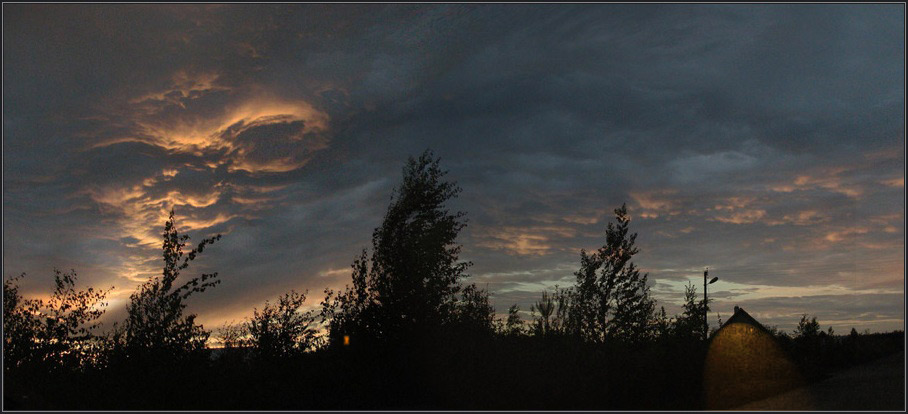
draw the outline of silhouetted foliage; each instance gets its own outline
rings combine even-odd
[[[661,339],[665,339],[669,337],[673,334],[674,330],[673,329],[674,319],[667,316],[664,306],[660,306],[660,312],[656,315],[655,322],[655,329],[657,337]]]
[[[21,275],[4,280],[3,289],[3,300],[4,368],[8,371],[18,366],[37,359],[35,342],[40,328],[40,322],[37,316],[41,308],[42,303],[38,300],[22,298],[18,289],[18,281],[25,277],[25,273]]]
[[[551,296],[547,291],[543,291],[540,300],[535,303],[531,308],[532,323],[530,328],[533,335],[544,337],[547,336],[562,336],[568,334],[570,326],[569,313],[571,309],[572,290],[568,289],[560,289],[556,286]]]
[[[777,327],[777,326],[774,325],[770,326],[765,326],[765,327],[770,334],[778,339],[782,339],[785,340],[790,339],[789,334],[781,330]]]
[[[508,315],[504,326],[502,330],[502,334],[509,336],[518,336],[526,334],[526,327],[524,322],[521,318],[519,314],[520,309],[519,305],[515,304],[508,308]]]
[[[490,335],[495,332],[494,320],[495,312],[494,307],[490,304],[488,292],[484,289],[480,289],[474,284],[469,284],[462,289],[460,300],[456,304],[453,323],[461,329],[477,334],[486,335]]]
[[[216,339],[224,349],[243,348],[249,346],[248,335],[245,323],[225,323],[221,327],[216,330]]]
[[[820,332],[820,325],[817,321],[816,316],[809,320],[807,314],[803,314],[794,332],[795,338],[813,338],[817,336]]]
[[[15,277],[4,282],[4,408],[66,410],[180,409],[185,410],[389,410],[412,409],[467,410],[601,410],[605,409],[692,410],[703,409],[704,363],[710,343],[701,340],[709,304],[697,299],[695,286],[687,285],[683,313],[671,319],[662,306],[657,313],[643,274],[630,261],[637,252],[625,205],[615,211],[618,223],[606,226],[606,244],[592,253],[583,252],[574,287],[544,292],[532,307],[528,324],[521,320],[517,304],[509,307],[506,321],[497,320],[486,289],[461,284],[470,263],[460,261],[456,236],[464,225],[463,212],[449,213],[444,204],[461,190],[452,182],[445,182],[437,160],[429,152],[409,160],[381,225],[373,233],[371,253],[365,249],[352,263],[352,284],[339,293],[327,290],[320,314],[333,346],[323,346],[313,311],[303,311],[306,294],[292,291],[265,305],[243,324],[225,324],[218,332],[217,358],[206,358],[209,333],[184,311],[188,297],[218,283],[217,274],[204,274],[181,284],[180,273],[219,236],[204,240],[187,254],[183,250],[189,237],[177,233],[172,212],[164,228],[164,274],[147,280],[130,298],[127,321],[112,333],[109,349],[93,334],[106,292],[74,290],[76,275],[56,272],[56,288],[49,302],[22,298]],[[808,379],[821,379],[828,371],[904,350],[904,332],[839,336],[803,316],[793,338],[773,328],[776,339]]]
[[[77,274],[73,269],[68,274],[54,268],[55,287],[48,301],[23,298],[18,291],[18,282],[25,274],[4,281],[4,311],[3,315],[4,347],[4,366],[8,370],[27,364],[30,369],[52,370],[69,369],[79,369],[99,361],[102,343],[92,332],[100,325],[97,321],[105,311],[105,299],[110,290],[97,292],[93,287],[80,291],[75,289]]]
[[[615,211],[617,224],[609,222],[606,229],[606,243],[596,251],[588,254],[585,250],[581,250],[581,268],[575,273],[576,282],[571,294],[569,328],[586,340],[601,343],[611,338],[629,342],[639,342],[651,339],[654,335],[654,319],[655,301],[650,297],[646,274],[641,274],[631,259],[639,251],[635,246],[636,235],[629,232],[630,217],[627,212],[627,206],[623,205]]]
[[[245,326],[250,337],[250,345],[257,356],[263,359],[273,359],[289,357],[316,347],[317,331],[315,327],[315,318],[310,310],[302,313],[301,309],[306,299],[306,293],[299,293],[292,291],[280,297],[276,306],[267,302],[262,310],[255,309],[253,316]]]
[[[683,307],[683,313],[675,320],[674,334],[679,338],[691,340],[696,339],[703,339],[705,336],[704,318],[707,314],[708,310],[703,300],[698,300],[696,288],[693,284],[689,283],[685,288],[685,301]]]
[[[842,365],[835,359],[841,359],[841,355],[834,355],[838,353],[839,338],[835,337],[831,327],[826,331],[822,331],[816,317],[810,318],[807,314],[803,314],[792,335],[791,340],[788,344],[789,349],[797,358],[806,376],[813,378],[821,378],[831,366]]]
[[[199,354],[204,351],[206,342],[210,334],[200,325],[195,324],[195,314],[183,315],[187,300],[192,294],[200,292],[219,283],[217,272],[193,278],[180,285],[176,284],[179,276],[206,247],[220,239],[221,235],[203,239],[197,246],[187,253],[183,252],[190,237],[186,235],[180,235],[175,226],[173,209],[165,225],[162,248],[164,261],[163,274],[159,277],[152,277],[140,286],[131,296],[127,308],[128,315],[124,325],[114,335],[115,347],[127,357],[132,359],[145,358],[156,360],[173,358],[178,359]]]
[[[456,310],[460,282],[471,263],[459,261],[460,245],[456,243],[457,234],[465,225],[462,212],[451,213],[444,207],[447,201],[457,196],[461,189],[454,183],[443,180],[445,172],[440,169],[439,162],[429,150],[417,158],[410,158],[405,166],[401,185],[395,190],[383,222],[373,233],[371,258],[365,251],[353,262],[352,284],[343,293],[327,290],[322,314],[329,327],[331,341],[336,344],[345,334],[356,338],[382,341],[395,340],[434,330],[458,317]]]
[[[23,298],[19,291],[18,282],[25,274],[4,281],[3,346],[4,370],[4,409],[28,408],[51,409],[57,401],[69,404],[80,395],[73,385],[77,383],[77,378],[104,366],[107,355],[104,338],[96,335],[95,330],[100,326],[99,319],[105,311],[107,291],[98,291],[93,288],[77,291],[75,287],[77,276],[75,272],[64,273],[54,269],[55,288],[48,300]]]

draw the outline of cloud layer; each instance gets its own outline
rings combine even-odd
[[[406,157],[431,147],[464,191],[451,206],[468,212],[469,225],[461,235],[473,280],[489,288],[499,312],[516,302],[527,311],[541,289],[569,285],[582,248],[597,248],[614,208],[627,202],[641,249],[637,261],[649,274],[661,304],[676,312],[685,284],[708,266],[721,281],[711,287],[720,314],[739,303],[767,323],[790,328],[800,313],[811,313],[837,328],[904,329],[904,5],[70,5],[4,5],[3,275],[30,273],[26,291],[38,294],[49,289],[52,266],[77,269],[87,284],[116,287],[112,319],[135,284],[160,271],[159,235],[168,210],[175,208],[180,228],[199,238],[219,232],[227,235],[198,261],[199,270],[218,270],[224,282],[192,304],[207,327],[246,316],[264,301],[292,288],[318,292],[347,283],[349,264],[378,224]]]

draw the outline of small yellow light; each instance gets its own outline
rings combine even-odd
[[[344,346],[348,346],[350,343],[350,339],[349,335],[345,335],[344,338],[343,342]]]

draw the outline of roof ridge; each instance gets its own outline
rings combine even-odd
[[[764,331],[769,331],[764,326],[749,314],[742,308],[738,306],[735,306],[735,313],[727,320],[723,324],[720,328],[721,329],[728,325],[735,323],[743,323],[752,325],[757,327]]]

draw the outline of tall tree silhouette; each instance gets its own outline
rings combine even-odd
[[[606,229],[606,243],[594,253],[581,252],[581,268],[575,273],[576,282],[572,295],[569,329],[586,339],[596,342],[603,342],[610,337],[633,342],[649,338],[653,333],[655,302],[650,296],[647,284],[647,274],[641,274],[631,259],[638,251],[635,245],[636,233],[630,234],[629,229],[630,218],[625,204],[615,211],[617,224],[609,223]]]
[[[705,337],[704,317],[706,317],[708,310],[703,300],[698,300],[697,295],[696,286],[690,283],[685,288],[685,301],[683,307],[683,312],[675,321],[673,331],[676,337],[687,340],[699,340]]]
[[[117,346],[133,358],[144,356],[152,359],[166,357],[182,357],[203,350],[209,334],[201,325],[195,324],[195,314],[183,315],[187,299],[193,294],[219,284],[218,273],[205,274],[188,280],[182,284],[176,284],[179,276],[204,249],[221,238],[220,234],[203,240],[188,253],[183,252],[190,236],[178,234],[174,220],[174,211],[171,210],[163,235],[162,253],[164,260],[162,276],[154,276],[140,286],[131,296],[127,308],[128,315],[122,330],[116,334]]]
[[[327,292],[322,315],[331,320],[329,328],[332,341],[336,341],[344,335],[365,336],[380,340],[409,335],[443,325],[456,318],[457,294],[461,288],[459,283],[471,263],[459,261],[461,246],[456,243],[456,236],[465,225],[464,212],[449,212],[445,206],[446,201],[456,197],[461,190],[454,182],[444,180],[445,172],[440,169],[438,159],[428,150],[417,158],[409,158],[403,170],[403,181],[395,190],[382,224],[373,231],[371,259],[365,251],[353,263],[353,284],[342,293]]]

